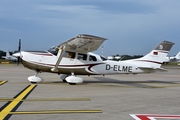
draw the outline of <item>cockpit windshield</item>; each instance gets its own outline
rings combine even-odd
[[[108,59],[106,57],[102,56],[100,56],[102,60],[102,61],[106,61]]]
[[[48,50],[46,50],[56,56],[58,53],[58,48],[54,46],[52,47]]]

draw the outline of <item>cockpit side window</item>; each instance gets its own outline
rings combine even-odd
[[[63,57],[70,58],[74,59],[76,54],[77,53],[66,51],[63,56]]]
[[[106,61],[108,59],[103,56],[100,56],[102,60],[102,61]]]
[[[77,59],[82,60],[87,60],[87,55],[85,54],[78,53],[78,55]]]
[[[97,58],[94,56],[90,55],[89,57],[89,61],[97,61]]]

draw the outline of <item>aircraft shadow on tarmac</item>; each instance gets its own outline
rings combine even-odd
[[[131,81],[133,80],[129,81],[130,80],[126,81],[128,80],[118,80],[110,78],[106,79],[108,78],[100,77],[94,77],[92,78],[99,80],[97,81],[91,81],[87,80],[89,81],[84,81],[85,84],[92,83],[114,83],[116,84],[129,86],[143,88],[160,88],[157,86],[147,85],[150,84],[163,84],[170,85],[179,84],[179,81],[170,81],[154,80],[142,80],[136,81],[138,80]]]
[[[161,87],[157,85],[159,84],[164,84],[160,86],[166,86],[180,84],[179,81],[169,81],[165,80],[167,81],[157,80],[132,80],[134,81],[130,80],[132,81],[127,80],[129,81],[125,80],[119,80],[110,78],[100,77],[94,77],[93,76],[94,80],[83,80],[85,81],[81,84],[76,84],[78,85],[82,85],[95,84],[99,84],[97,85],[104,83],[110,83],[111,85],[114,84],[127,86],[131,87],[142,88],[161,88]],[[45,81],[41,83],[37,83],[40,84],[68,84],[61,81]]]

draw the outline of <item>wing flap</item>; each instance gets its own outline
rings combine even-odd
[[[100,46],[106,39],[106,38],[99,37],[90,35],[82,34],[81,34],[77,36],[72,38],[69,40],[59,45],[60,48],[61,45],[65,46],[67,51],[73,51],[86,53],[87,52],[91,52],[97,50]]]

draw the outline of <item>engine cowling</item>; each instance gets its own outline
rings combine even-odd
[[[83,82],[83,79],[79,77],[73,76],[69,76],[65,78],[68,83],[74,83],[72,84],[81,83]]]
[[[29,78],[28,76],[28,80],[32,83],[36,83],[44,81],[43,80],[43,78],[35,76],[30,76]]]

